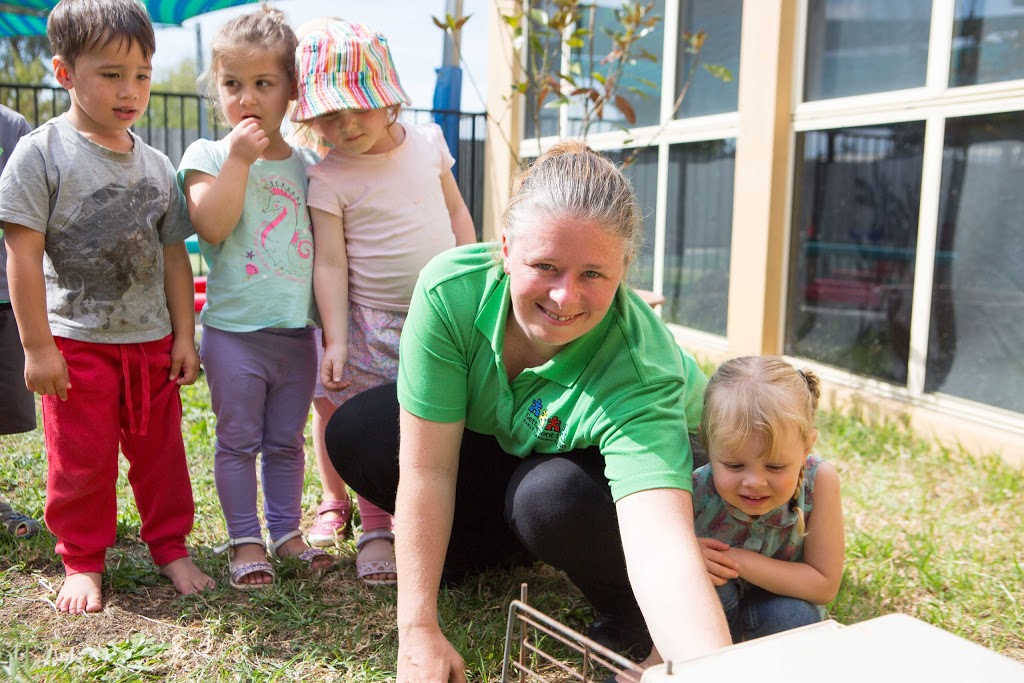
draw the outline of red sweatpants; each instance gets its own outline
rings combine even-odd
[[[62,556],[67,574],[104,571],[105,550],[115,543],[117,510],[116,495],[119,444],[129,464],[128,477],[141,519],[141,536],[158,566],[186,556],[185,538],[192,528],[194,504],[181,431],[181,405],[178,386],[169,380],[171,335],[158,341],[125,345],[83,342],[60,337],[54,339],[67,364],[71,386],[66,402],[54,396],[42,396],[43,425],[48,461],[45,522],[57,538],[56,552]]]

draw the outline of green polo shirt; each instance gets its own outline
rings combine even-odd
[[[691,489],[692,456],[687,433],[698,425],[706,379],[693,358],[680,349],[666,326],[634,292],[622,286],[606,318],[583,337],[569,344],[544,365],[526,369],[510,383],[502,358],[505,322],[510,310],[509,279],[496,259],[494,243],[454,248],[437,256],[421,271],[401,337],[398,394],[401,407],[418,417],[439,423],[464,420],[468,430],[495,436],[504,451],[524,458],[533,453],[556,453],[597,446],[606,460],[605,471],[615,501],[634,492],[656,488]]]

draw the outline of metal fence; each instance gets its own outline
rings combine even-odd
[[[198,138],[221,139],[231,130],[216,115],[215,108],[201,96],[193,93],[152,92],[146,113],[135,125],[134,130],[146,143],[166,154],[176,167],[185,149]],[[402,120],[415,124],[427,123],[438,117],[446,117],[445,132],[458,131],[458,163],[455,172],[460,190],[473,218],[479,237],[482,227],[483,212],[484,142],[487,115],[481,113],[403,109]],[[67,110],[70,104],[68,92],[61,87],[22,84],[0,83],[0,102],[21,113],[35,127]]]

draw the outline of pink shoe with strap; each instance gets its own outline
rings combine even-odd
[[[347,498],[342,500],[325,500],[319,505],[314,522],[307,536],[308,543],[312,546],[319,547],[328,547],[335,546],[339,542],[345,540],[351,520],[351,501]],[[328,512],[339,512],[339,517],[332,519],[328,519],[323,516]]]

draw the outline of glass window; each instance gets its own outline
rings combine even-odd
[[[1004,80],[1024,78],[1024,2],[1007,0],[988,2],[982,0],[956,0],[949,82],[951,87],[988,83]]]
[[[707,35],[692,82],[677,114],[677,118],[716,114],[736,111],[738,106],[738,89],[742,0],[682,0],[680,4],[679,33],[704,31]],[[694,55],[685,51],[685,43],[680,42],[676,68],[676,97],[693,69]],[[731,72],[733,79],[727,83],[716,78],[703,68],[704,64],[724,66]]]
[[[630,165],[622,169],[635,189],[644,219],[644,242],[640,253],[627,274],[628,283],[634,287],[651,290],[653,286],[655,223],[655,215],[657,195],[658,151],[656,147],[646,147],[634,155],[635,149],[603,151],[602,153],[619,165],[630,159]]]
[[[654,125],[660,121],[660,107],[664,34],[664,0],[655,0],[651,15],[660,18],[653,29],[637,41],[632,51],[633,61],[626,65],[619,80],[617,91],[636,112],[636,126]],[[590,41],[582,48],[572,49],[572,61],[580,63],[583,76],[577,84],[584,87],[590,85],[600,89],[601,85],[591,80],[590,74],[596,71],[607,77],[608,65],[601,63],[614,47],[610,34],[624,31],[616,13],[625,11],[623,3],[611,0],[598,0],[595,5],[593,44],[593,64],[590,59]],[[590,133],[607,131],[631,126],[618,108],[609,104],[603,112],[603,120],[594,120],[589,129]],[[569,107],[569,135],[580,135],[584,113],[581,100],[577,97]],[[583,21],[589,21],[589,12],[585,11]]]
[[[1021,221],[1024,211],[1024,112],[1009,113],[949,119],[946,124],[938,230],[925,387],[927,391],[938,391],[1024,413],[1024,359],[1020,352],[1024,336],[1024,236]]]
[[[543,79],[545,74],[559,74],[561,67],[561,39],[558,32],[529,20],[525,17],[521,20],[528,23],[526,50],[527,56],[527,67],[522,79],[532,83],[536,79]],[[541,107],[537,108],[537,89],[532,85],[526,93],[525,109],[523,113],[524,123],[524,138],[529,139],[538,137],[538,126],[540,137],[558,135],[559,117],[557,108],[549,105],[556,101],[558,93],[547,93]],[[550,15],[555,11],[554,3],[550,0],[535,0],[530,5]]]
[[[785,348],[787,354],[809,358],[865,375],[900,384],[906,382],[922,168],[924,122],[808,132],[797,136],[794,222],[791,249]]]
[[[667,321],[718,335],[726,335],[735,161],[735,139],[726,139],[674,145],[670,148],[668,182],[664,284],[665,303],[662,316]]]
[[[925,86],[932,0],[810,0],[808,4],[807,45],[804,99],[810,101]]]

